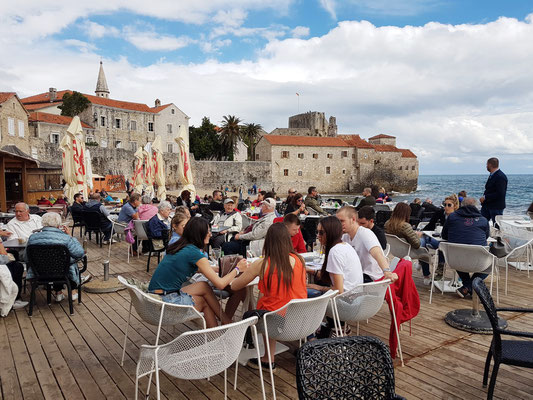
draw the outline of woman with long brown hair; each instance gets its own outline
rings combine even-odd
[[[257,304],[257,309],[244,313],[243,319],[252,316],[262,316],[267,312],[274,311],[284,306],[292,299],[307,298],[305,279],[305,261],[293,250],[291,239],[287,229],[283,223],[275,223],[268,229],[263,249],[263,257],[253,262],[245,272],[231,283],[232,290],[241,290],[258,276],[260,280],[258,286],[261,296]],[[257,365],[257,359],[250,360],[249,365],[254,368],[268,367],[268,355],[266,351],[261,360],[261,365]],[[270,338],[269,343],[272,356],[272,370],[276,370],[274,360],[276,341]]]

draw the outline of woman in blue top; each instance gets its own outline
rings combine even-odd
[[[193,218],[186,225],[181,238],[175,243],[169,246],[166,255],[158,266],[153,275],[148,288],[151,293],[160,294],[163,301],[184,305],[193,305],[198,311],[203,312],[207,327],[217,327],[217,316],[223,324],[231,323],[231,318],[224,312],[220,312],[220,306],[210,286],[206,281],[187,284],[191,277],[199,271],[219,289],[225,289],[240,272],[244,272],[247,268],[247,260],[241,260],[235,269],[222,278],[213,270],[203,250],[209,242],[211,235],[208,222],[202,218]],[[230,305],[228,300],[227,311]]]

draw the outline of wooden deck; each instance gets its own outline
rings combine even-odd
[[[0,399],[105,399],[134,398],[134,383],[136,362],[141,344],[152,344],[155,339],[155,327],[145,324],[134,314],[132,331],[128,342],[124,367],[120,365],[122,346],[128,313],[129,297],[126,291],[109,294],[83,294],[83,303],[75,306],[75,315],[69,315],[67,303],[46,305],[45,293],[39,293],[33,317],[28,317],[26,310],[19,310],[0,320]],[[471,334],[451,328],[443,320],[444,315],[452,309],[469,307],[472,301],[459,299],[455,294],[434,295],[432,305],[428,305],[429,291],[416,276],[421,299],[421,312],[413,321],[411,337],[407,323],[400,335],[406,366],[396,366],[396,392],[409,399],[486,399],[486,390],[481,386],[484,363],[491,336]],[[208,380],[186,381],[172,379],[162,374],[161,385],[163,399],[222,399],[224,387],[223,374]],[[533,399],[533,370],[501,366],[494,396],[501,399]],[[279,400],[297,398],[295,379],[295,344],[291,344],[291,350],[277,357],[276,389]],[[529,280],[526,273],[510,269],[509,274],[509,296],[503,295],[503,281],[500,287],[501,306],[531,306],[531,287],[533,277]],[[126,264],[126,247],[123,242],[113,246],[109,273],[148,279],[149,275],[145,272],[147,257],[133,258],[130,264]],[[257,371],[244,367],[239,369],[238,391],[228,390],[229,399],[260,399],[261,393]],[[385,306],[368,324],[361,324],[361,334],[375,335],[387,343],[390,320],[389,313]],[[89,247],[89,270],[95,277],[102,277],[103,273],[101,261],[107,257],[107,248],[101,249],[91,243]],[[519,314],[508,316],[511,329],[533,331],[533,318]],[[162,340],[167,341],[184,331],[199,328],[192,323],[162,332]],[[155,391],[152,387],[151,397],[155,399]],[[152,272],[157,264],[152,260]],[[145,379],[140,382],[145,390]],[[270,396],[270,386],[266,385]]]

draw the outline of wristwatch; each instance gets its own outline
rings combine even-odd
[[[383,271],[386,272],[391,272],[391,269],[389,268],[384,268]]]
[[[239,275],[240,271],[238,267],[237,266],[233,269],[237,271],[237,277]]]

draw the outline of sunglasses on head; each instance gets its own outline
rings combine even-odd
[[[323,230],[318,230],[317,233],[319,235],[324,235],[325,233],[325,231]]]
[[[297,202],[303,202],[303,199],[298,199]]]
[[[289,194],[296,194],[296,192],[289,192]]]
[[[447,207],[453,207],[453,204],[451,203],[445,203],[444,206]]]

